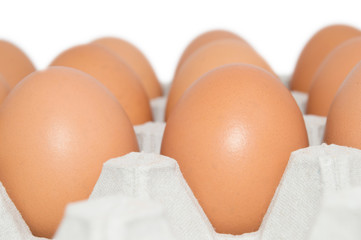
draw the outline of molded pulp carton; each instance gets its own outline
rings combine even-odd
[[[360,228],[354,227],[361,222],[361,205],[352,198],[360,199],[361,173],[361,150],[333,145],[321,144],[326,120],[322,117],[304,115],[311,146],[292,153],[287,167],[259,230],[255,232],[236,236],[216,233],[183,177],[175,160],[159,154],[165,123],[161,121],[163,118],[166,99],[162,97],[151,101],[155,121],[134,127],[142,152],[129,154],[109,160],[105,163],[101,174],[89,200],[68,205],[64,218],[56,234],[55,239],[112,239],[127,240],[131,239],[144,240],[162,239],[195,240],[270,239],[328,239],[330,227],[340,235],[348,229],[352,228],[352,238],[361,238]],[[42,239],[33,236],[14,205],[9,198],[4,188],[0,184],[0,239]],[[303,113],[307,102],[307,94],[292,92]],[[346,193],[351,189],[358,189],[358,192]],[[353,228],[345,224],[347,222],[352,223]],[[358,215],[353,216],[353,209]],[[339,213],[344,209],[345,213]]]

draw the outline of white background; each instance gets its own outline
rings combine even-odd
[[[43,69],[62,51],[72,46],[88,42],[96,38],[104,36],[115,36],[123,38],[138,46],[151,62],[161,82],[169,82],[172,78],[175,67],[182,52],[189,42],[200,33],[212,29],[224,29],[233,31],[247,40],[269,63],[278,74],[291,74],[303,46],[316,31],[329,24],[342,23],[361,28],[361,1],[315,1],[231,1],[153,1],[35,1],[0,1],[0,39],[5,39],[14,43],[24,50],[34,63],[38,69]]]

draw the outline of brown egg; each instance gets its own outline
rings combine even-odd
[[[220,233],[239,234],[256,231],[259,227],[281,178],[292,151],[309,146],[303,117],[295,101],[288,90],[275,76],[260,68],[245,64],[233,64],[218,68],[202,76],[183,96],[168,119],[163,138],[161,150],[161,154],[174,158],[178,163],[183,175],[216,231]]]
[[[6,80],[11,88],[13,87],[21,80],[27,75],[36,70],[33,65],[27,56],[18,48],[12,44],[4,40],[0,40],[0,74],[3,75]]]
[[[75,68],[91,75],[105,85],[115,96],[121,104],[128,115],[131,121],[134,125],[141,124],[152,120],[152,115],[149,100],[143,87],[136,74],[117,56],[105,48],[95,44],[88,44],[74,47],[60,54],[51,64],[51,66],[65,66]]]
[[[361,37],[357,37],[349,40],[337,47],[324,61],[315,75],[309,94],[309,98],[307,106],[307,114],[312,114],[316,115],[327,116],[330,106],[337,91],[341,84],[352,69],[361,59]]]
[[[63,67],[53,67],[43,71],[36,72],[28,76],[12,90],[0,108],[0,179],[12,200],[35,236],[52,237],[63,215],[64,209],[67,203],[88,198],[100,174],[103,164],[106,160],[138,150],[136,137],[132,126],[121,106],[112,94],[104,86],[91,76],[75,69]]]
[[[0,73],[0,105],[9,93],[10,91],[10,87],[9,85],[3,76]]]
[[[213,42],[201,48],[190,57],[183,65],[174,79],[171,86],[166,107],[166,119],[168,118],[170,113],[175,105],[186,90],[194,82],[204,74],[215,68],[226,64],[235,63],[246,63],[255,65],[265,69],[276,75],[260,55],[246,43],[238,40],[230,39],[226,39]]]
[[[302,51],[293,74],[290,86],[291,89],[303,92],[308,92],[311,86],[312,80],[317,70],[330,52],[334,49],[340,44],[350,39],[361,35],[361,31],[355,28],[349,26],[343,25],[332,25],[322,29],[315,34],[309,41]]]
[[[150,98],[154,98],[158,97],[162,95],[162,91],[161,86],[152,67],[149,62],[140,50],[130,43],[122,39],[115,38],[109,37],[98,39],[93,42],[94,43],[99,44],[114,52],[117,55],[123,59],[133,70],[139,77],[144,87],[146,92]]]
[[[340,87],[335,98],[334,99],[329,111],[326,124],[324,140],[327,144],[336,144],[361,149],[361,124],[360,126],[361,118],[361,64],[359,63],[351,72]]]
[[[184,51],[178,63],[178,65],[176,69],[176,73],[177,73],[179,69],[186,60],[197,50],[201,47],[205,46],[205,45],[214,41],[225,39],[237,39],[241,41],[245,42],[241,37],[234,33],[229,31],[221,30],[213,30],[204,33],[196,37],[193,41],[189,43],[187,47]]]

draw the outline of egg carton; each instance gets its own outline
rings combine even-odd
[[[196,240],[211,239],[217,240],[280,239],[308,239],[321,205],[323,197],[335,192],[352,187],[361,186],[361,150],[333,145],[323,144],[302,149],[292,153],[289,162],[260,228],[257,232],[234,236],[226,234],[217,234],[214,230],[183,177],[175,160],[155,153],[133,153],[106,161],[99,179],[88,201],[68,205],[65,217],[54,239],[161,239]],[[0,184],[0,233],[1,239],[43,239],[33,237],[18,211],[7,195],[5,190]]]
[[[152,100],[153,113],[156,121],[134,127],[141,151],[107,161],[104,165],[101,175],[88,201],[69,205],[55,239],[193,239],[211,239],[220,240],[243,239],[307,239],[314,219],[319,209],[321,200],[327,192],[361,184],[361,160],[361,154],[359,150],[332,145],[321,145],[326,118],[304,115],[310,144],[315,146],[299,150],[292,154],[288,165],[259,231],[236,236],[216,233],[183,177],[175,160],[159,154],[165,125],[163,121],[165,103],[165,97]],[[33,236],[16,208],[9,198],[3,187],[0,183],[0,239],[44,239]],[[307,102],[307,95],[300,93],[292,93],[303,112]],[[139,231],[146,233],[139,236]]]
[[[325,197],[325,198],[311,234],[310,240],[338,240],[342,239],[353,240],[357,240],[361,239],[361,187],[355,187],[332,193]]]
[[[76,239],[77,240],[102,239],[113,239],[142,240],[175,240],[172,234],[168,221],[166,220],[163,207],[159,203],[147,198],[143,198],[139,197],[135,198],[119,194],[88,201],[84,201],[72,204],[68,206],[65,213],[66,219],[60,226],[55,238],[62,240]]]
[[[173,220],[170,222],[184,221],[188,221],[190,226],[198,228],[198,224],[192,222],[204,222],[201,224],[204,231],[212,232],[212,228],[210,224],[195,199],[183,178],[175,161],[166,157],[159,155],[163,133],[165,126],[165,122],[149,122],[145,124],[134,127],[142,153],[134,154],[108,161],[104,166],[102,176],[107,175],[108,165],[115,166],[110,163],[116,161],[123,170],[129,171],[128,180],[113,174],[110,182],[104,183],[103,177],[100,178],[96,187],[90,198],[99,196],[116,194],[123,191],[130,190],[124,195],[129,197],[129,192],[137,192],[137,186],[132,190],[121,182],[127,183],[138,180],[130,179],[133,174],[141,177],[143,168],[155,172],[154,176],[150,176],[146,172],[144,177],[154,183],[157,178],[164,179],[164,175],[173,176],[158,185],[167,186],[164,192],[158,194],[167,194],[168,191],[174,194],[167,197],[169,202],[175,202],[171,199],[175,198],[182,203],[184,198],[184,206],[181,204],[179,206],[175,205],[176,209],[181,209],[183,217],[178,220]],[[0,188],[0,236],[7,236],[3,239],[41,239],[32,236],[30,231],[23,220],[21,216],[1,185]],[[322,142],[323,131],[325,122],[325,118],[313,116],[304,116],[311,144],[318,145]],[[66,236],[67,231],[70,235],[71,230],[62,230],[62,236]],[[82,220],[78,225],[88,226],[82,222],[86,217],[84,215]],[[114,206],[111,199],[109,203],[104,206]],[[208,236],[204,232],[199,231],[200,235]],[[180,192],[185,191],[176,197],[178,191]],[[102,189],[107,193],[100,194]],[[70,214],[70,219],[74,218],[74,215]],[[113,191],[115,187],[120,191]],[[99,187],[99,183],[105,185]],[[68,229],[68,227],[64,227],[60,229]],[[226,238],[215,238],[218,239],[228,239]],[[177,179],[172,179],[175,175]],[[194,212],[198,212],[195,217]],[[93,219],[101,218],[98,216]],[[76,219],[82,219],[80,216]],[[185,226],[180,229],[186,229]],[[248,239],[243,236],[242,239]],[[187,240],[192,238],[183,238]],[[174,175],[171,171],[176,172]],[[137,168],[140,172],[136,172]],[[157,175],[157,171],[161,172]],[[98,213],[102,214],[102,210]],[[83,232],[84,236],[87,233]],[[138,184],[134,182],[131,184]],[[149,195],[144,193],[145,196]],[[160,236],[154,235],[160,238]]]
[[[134,198],[118,195],[107,197],[97,200],[92,200],[69,204],[65,213],[65,217],[54,239],[75,240],[107,239],[132,240],[173,240],[170,228],[165,218],[163,209],[160,204],[149,199]],[[8,196],[2,184],[0,182],[0,239],[19,240],[47,240],[47,238],[34,237],[13,203]]]
[[[237,236],[216,233],[183,177],[176,160],[154,153],[132,153],[122,157],[111,159],[105,163],[100,177],[90,197],[90,201],[80,204],[70,206],[59,230],[56,236],[62,236],[63,232],[67,234],[65,239],[72,239],[72,232],[83,232],[77,236],[89,234],[89,229],[98,228],[109,229],[109,226],[119,225],[120,221],[111,221],[111,217],[107,216],[108,222],[94,220],[103,218],[106,214],[117,215],[113,219],[119,218],[120,214],[116,214],[116,208],[111,210],[112,202],[105,198],[117,194],[135,199],[139,198],[158,203],[162,206],[164,213],[163,219],[168,227],[165,234],[170,234],[168,239],[191,240],[204,240],[208,239],[221,240],[290,239],[309,239],[324,197],[332,193],[353,187],[361,186],[361,150],[333,145],[323,144],[302,149],[292,153],[287,167],[266,214],[258,231]],[[95,210],[94,204],[88,204],[94,201],[104,201],[98,206],[105,206],[106,212]],[[144,213],[145,217],[138,220],[140,224],[147,219],[147,209],[145,206]],[[106,236],[104,232],[94,239],[102,239]],[[119,199],[114,205],[118,207],[123,203]],[[88,218],[89,212],[95,212],[92,218]],[[117,239],[128,239],[116,234]],[[82,211],[78,211],[77,207],[83,207]],[[89,239],[76,237],[76,239]],[[136,210],[142,212],[141,208]],[[138,221],[133,224],[138,225]]]

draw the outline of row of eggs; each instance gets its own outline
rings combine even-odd
[[[132,125],[141,124],[152,120],[150,100],[162,95],[161,87],[148,61],[138,49],[124,40],[113,38],[104,38],[69,49],[57,56],[46,70],[36,71],[27,57],[17,48],[8,42],[0,41],[0,94],[3,102],[0,108],[0,180],[35,236],[51,237],[57,229],[67,203],[87,198],[98,179],[104,161],[139,149]],[[301,112],[289,91],[280,81],[266,61],[244,40],[234,33],[218,30],[202,34],[189,44],[179,61],[167,99],[166,116],[167,123],[164,134],[161,153],[176,159],[186,180],[216,231],[221,233],[240,234],[257,230],[260,224],[285,169],[291,152],[308,146],[307,134]],[[328,115],[325,142],[360,148],[358,126],[359,92],[361,77],[361,66],[356,64],[361,60],[361,31],[348,26],[336,25],[323,28],[307,43],[300,57],[291,81],[291,90],[307,92],[309,96],[307,114]],[[334,101],[339,86],[343,83]]]

